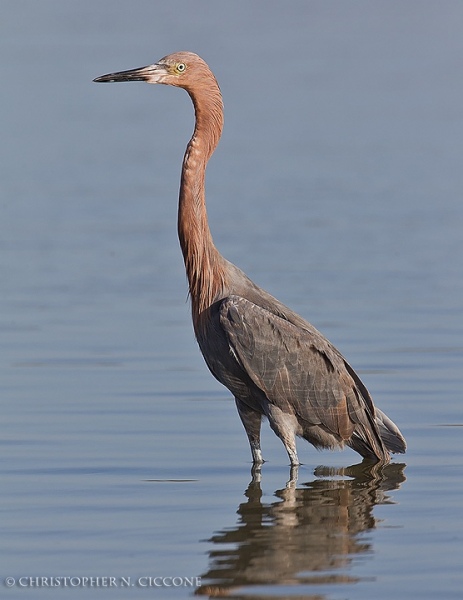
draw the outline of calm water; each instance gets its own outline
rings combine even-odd
[[[462,492],[463,169],[462,3],[456,2],[185,2],[3,1],[1,22],[0,219],[1,566],[2,598],[183,598],[198,594],[236,598],[308,598],[319,599],[462,598],[463,545]],[[180,48],[200,52],[216,72],[225,98],[226,124],[223,139],[207,173],[211,228],[218,248],[257,282],[311,320],[340,348],[367,383],[377,403],[400,425],[410,449],[382,472],[367,471],[353,452],[319,453],[300,442],[301,469],[293,479],[282,444],[265,428],[263,442],[265,463],[260,477],[253,477],[246,439],[229,393],[211,378],[196,347],[189,318],[185,278],[175,230],[180,161],[192,127],[193,111],[184,91],[138,84],[97,86],[90,81],[104,72],[142,66]],[[60,578],[61,587],[39,587],[37,577]],[[16,581],[11,589],[2,585],[8,576]]]

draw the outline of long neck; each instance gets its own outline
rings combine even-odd
[[[185,264],[191,298],[193,322],[196,328],[202,314],[216,298],[224,286],[225,278],[224,260],[214,245],[208,223],[205,200],[205,174],[207,163],[219,141],[223,124],[223,106],[220,90],[212,75],[212,80],[199,91],[188,91],[194,104],[196,120],[194,132],[186,150],[183,163],[179,198],[178,221],[178,233]]]

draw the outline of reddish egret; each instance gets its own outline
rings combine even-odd
[[[271,427],[284,444],[292,465],[299,465],[295,436],[303,437],[317,448],[337,448],[348,445],[365,458],[386,463],[390,460],[389,452],[405,453],[406,443],[398,428],[384,413],[374,406],[371,396],[359,377],[336,348],[312,325],[255,284],[239,269],[222,257],[214,245],[208,224],[205,200],[205,173],[207,164],[220,139],[223,125],[223,103],[218,83],[207,64],[193,52],[178,52],[162,58],[159,62],[142,68],[104,75],[93,80],[99,82],[144,81],[153,84],[166,84],[186,89],[192,100],[196,116],[194,132],[187,146],[183,162],[178,211],[178,233],[188,279],[194,330],[200,348],[211,373],[234,394],[237,408],[249,440],[254,464],[259,466],[263,461],[260,443],[260,430],[263,416],[267,417]]]

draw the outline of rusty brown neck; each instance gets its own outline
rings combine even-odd
[[[194,104],[196,120],[194,132],[185,152],[182,171],[178,213],[178,235],[184,259],[192,305],[193,323],[197,334],[202,315],[224,289],[225,275],[224,260],[214,245],[208,223],[205,200],[205,174],[207,163],[218,143],[221,135],[223,123],[223,106],[220,90],[212,74],[210,81],[201,85],[201,90],[187,90]]]

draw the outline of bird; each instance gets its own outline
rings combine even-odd
[[[195,53],[182,51],[173,53],[145,67],[111,73],[95,78],[94,82],[123,82],[140,81],[183,88],[189,95],[194,106],[195,124],[183,158],[178,206],[177,228],[187,276],[194,333],[205,361],[213,376],[231,391],[248,439],[254,467],[260,467],[264,461],[261,448],[261,425],[264,417],[283,444],[293,467],[300,465],[295,438],[303,438],[319,449],[341,449],[348,446],[372,463],[389,463],[391,453],[405,453],[407,443],[395,423],[374,405],[371,395],[358,375],[338,350],[311,324],[256,284],[241,270],[222,256],[214,243],[208,222],[205,192],[206,166],[220,140],[224,122],[223,99],[217,80],[206,62]]]

